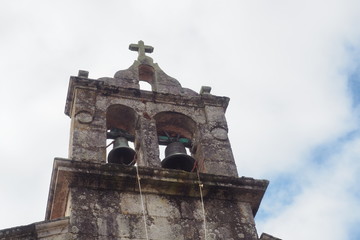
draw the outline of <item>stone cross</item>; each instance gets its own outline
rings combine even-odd
[[[131,44],[129,45],[129,49],[132,51],[138,51],[139,55],[138,57],[139,59],[145,57],[145,53],[152,53],[154,49],[152,46],[144,45],[144,43],[141,39],[139,42],[138,40],[138,44]]]

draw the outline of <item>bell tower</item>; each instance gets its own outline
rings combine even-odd
[[[147,54],[152,53],[154,48],[140,41],[136,44],[130,44],[129,49],[138,53],[137,59],[128,69],[117,71],[113,77],[90,79],[88,71],[79,71],[78,76],[70,77],[65,112],[71,119],[69,155],[66,159],[56,158],[54,162],[45,221],[40,224],[35,224],[31,231],[35,239],[46,236],[50,239],[110,240],[117,239],[152,239],[160,240],[177,239],[181,240],[240,239],[248,240],[269,239],[277,239],[264,233],[259,239],[255,226],[254,219],[269,181],[238,176],[237,170],[228,137],[228,129],[225,113],[230,98],[211,95],[211,87],[202,87],[199,93],[183,87],[177,80],[167,75]],[[152,91],[141,90],[138,84],[142,81],[150,83]]]
[[[165,74],[160,68],[146,53],[151,53],[154,49],[139,40],[139,44],[130,44],[129,49],[138,52],[138,58],[131,67],[125,70],[118,71],[113,78],[102,78],[94,80],[88,78],[88,72],[80,71],[78,77],[71,77],[70,82],[65,112],[71,119],[71,129],[69,158],[78,161],[104,163],[109,162],[106,158],[106,139],[115,138],[115,148],[120,148],[111,152],[110,162],[117,161],[113,159],[114,153],[127,149],[126,140],[134,142],[134,153],[128,150],[127,158],[133,158],[136,151],[136,160],[126,159],[124,163],[132,165],[136,162],[139,166],[176,168],[191,172],[197,168],[200,172],[220,175],[237,176],[237,172],[230,144],[227,135],[228,129],[225,117],[225,112],[230,98],[214,96],[210,94],[211,87],[202,87],[200,94],[181,86],[177,80]],[[167,145],[167,158],[161,162],[159,158],[159,145]],[[144,81],[150,84],[153,92],[139,90],[139,81]],[[123,148],[119,144],[120,139],[125,144]],[[188,153],[193,156],[186,154],[186,147]]]

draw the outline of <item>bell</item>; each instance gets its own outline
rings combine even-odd
[[[131,148],[129,147],[127,139],[123,137],[118,137],[117,139],[116,137],[113,147],[113,149],[109,152],[108,157],[108,162],[110,163],[114,163],[128,165],[132,165],[134,164],[133,159],[134,161],[135,151]]]
[[[165,156],[164,160],[162,160],[161,164],[163,168],[173,169],[177,169],[186,171],[191,172],[193,169],[195,161],[195,159],[190,156],[186,154],[186,150],[184,145],[180,142],[173,142],[168,145],[167,146],[165,150]]]

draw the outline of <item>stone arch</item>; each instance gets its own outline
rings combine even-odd
[[[159,152],[164,152],[164,157],[160,164],[163,168],[183,170],[190,172],[194,170],[195,166],[195,159],[189,155],[188,156],[189,152],[192,156],[191,150],[192,146],[192,140],[194,136],[196,128],[196,122],[191,118],[181,113],[168,111],[166,112],[161,112],[155,115],[154,117],[156,124],[157,133],[159,140],[159,146],[160,150],[165,150]],[[166,148],[161,149],[162,145],[166,145]],[[188,152],[186,149],[187,146]]]
[[[145,64],[142,64],[138,66],[138,71],[139,81],[143,81],[147,82],[152,85],[154,84],[155,80],[155,71],[153,67],[149,65]]]
[[[124,105],[118,104],[113,104],[115,105],[111,105],[107,108],[106,115],[106,126],[107,130],[113,129],[115,128],[123,130],[128,133],[132,135],[135,135],[135,130],[137,119],[137,114],[133,108]]]
[[[174,137],[176,137],[177,133],[181,137],[192,139],[194,135],[196,128],[196,123],[193,119],[188,116],[181,113],[170,111],[164,111],[166,112],[162,112],[155,114],[154,118],[156,122],[156,126],[158,135],[162,135],[166,133],[165,132]]]

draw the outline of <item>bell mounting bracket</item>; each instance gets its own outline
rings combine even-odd
[[[191,148],[192,146],[192,142],[190,139],[183,137],[181,137],[178,135],[175,137],[170,136],[167,132],[165,132],[165,136],[158,135],[158,141],[159,145],[167,145],[173,142],[180,142],[186,147]],[[127,139],[129,141],[134,142],[135,140],[135,136],[129,133],[122,129],[117,128],[113,128],[108,131],[107,134],[107,139],[115,139],[119,137],[123,137]]]
[[[180,137],[180,135],[178,135],[175,137],[170,136],[165,130],[164,133],[167,136],[158,136],[158,141],[159,145],[167,145],[173,142],[180,142],[186,147],[192,148],[192,143],[190,139],[184,137]]]
[[[123,137],[127,139],[129,141],[134,142],[135,138],[135,137],[124,130],[116,128],[112,128],[114,129],[109,129],[111,130],[107,132],[107,139],[115,139],[119,137]]]

